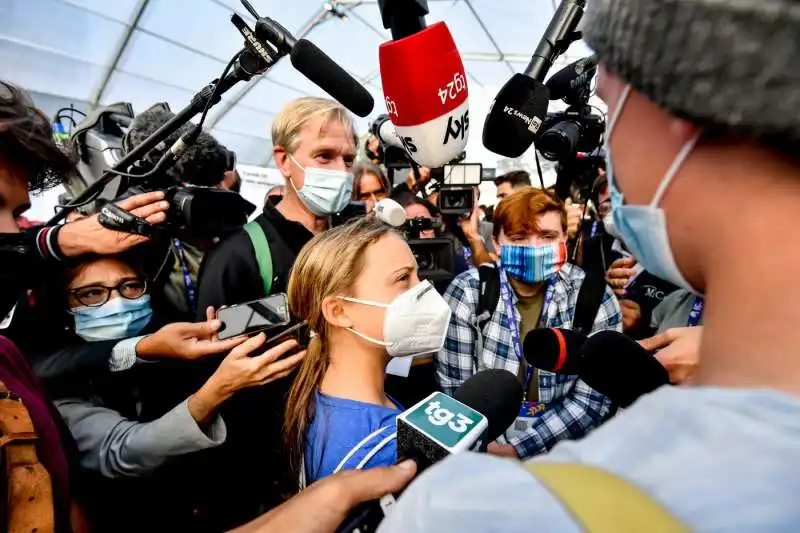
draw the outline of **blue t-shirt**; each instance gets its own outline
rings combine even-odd
[[[349,452],[368,436],[372,435],[346,462],[342,470],[355,469],[370,452],[396,431],[396,417],[402,412],[402,408],[394,399],[390,400],[401,409],[394,409],[383,406],[330,396],[317,392],[315,414],[306,436],[305,465],[307,482],[310,483],[334,473],[336,468]],[[396,439],[391,439],[363,465],[362,469],[396,464]]]

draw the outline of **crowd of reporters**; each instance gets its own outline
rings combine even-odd
[[[23,227],[18,221],[30,204],[29,193],[43,190],[75,172],[73,154],[53,143],[50,123],[19,86],[0,82],[0,315],[0,402],[19,399],[31,421],[24,431],[7,419],[13,405],[0,404],[0,428],[9,497],[0,508],[10,532],[30,523],[54,531],[333,531],[355,505],[404,488],[419,465],[400,459],[396,419],[435,390],[451,396],[482,371],[503,370],[517,377],[523,400],[514,422],[485,448],[490,458],[466,454],[425,473],[403,496],[382,531],[511,530],[536,517],[544,530],[573,531],[603,503],[600,492],[617,484],[574,471],[566,488],[548,484],[546,470],[530,475],[518,460],[588,463],[633,480],[668,503],[656,507],[634,489],[625,500],[666,531],[732,529],[722,510],[711,499],[721,477],[737,482],[724,458],[744,460],[733,441],[720,439],[721,458],[711,458],[706,440],[678,441],[688,429],[666,409],[673,404],[690,423],[693,401],[730,421],[721,433],[758,420],[731,417],[725,385],[687,390],[696,380],[707,300],[701,294],[715,274],[700,251],[690,262],[680,247],[680,268],[669,245],[691,240],[651,212],[692,151],[722,151],[731,158],[741,135],[758,140],[745,146],[756,162],[764,161],[763,195],[788,188],[786,157],[763,147],[792,128],[776,131],[766,118],[754,131],[740,128],[746,109],[732,119],[721,107],[705,118],[722,125],[722,135],[705,141],[689,121],[668,123],[663,107],[691,120],[697,115],[696,100],[663,99],[619,79],[643,75],[611,52],[598,23],[591,35],[600,55],[616,67],[601,86],[611,105],[604,157],[595,160],[590,186],[571,188],[566,196],[533,185],[526,171],[514,171],[495,178],[499,203],[490,210],[481,206],[476,186],[471,209],[458,218],[442,214],[441,202],[426,187],[439,171],[411,165],[406,180],[389,181],[377,138],[358,139],[350,114],[336,101],[307,97],[290,102],[274,119],[271,133],[275,163],[286,184],[267,193],[261,212],[247,225],[200,237],[153,234],[149,237],[107,228],[95,212],[78,213],[63,225]],[[636,403],[614,399],[581,373],[558,371],[570,361],[570,339],[612,335],[623,332],[653,356],[671,384]],[[622,180],[627,199],[637,195],[623,141],[634,147],[630,123],[618,125],[623,108],[657,122],[678,137],[658,179],[663,179],[650,208],[623,201],[618,182]],[[234,154],[207,134],[169,172],[173,182],[239,191]],[[219,316],[226,308],[285,293],[293,323],[307,326],[288,338],[271,331],[227,337]],[[689,505],[672,472],[652,455],[660,446],[695,465],[694,451],[705,454],[710,481],[703,483],[702,504]],[[154,228],[165,222],[171,204],[156,190],[118,199],[117,206]],[[781,498],[747,517],[746,530],[790,531],[798,511]],[[562,350],[554,367],[532,365],[528,339],[544,328],[555,333]],[[130,149],[170,118],[157,106],[134,118],[124,144]],[[441,240],[451,255],[445,275],[428,273],[425,240]],[[795,399],[776,393],[763,398],[766,425],[778,426]],[[771,432],[790,469],[798,463],[784,432]],[[31,475],[23,481],[9,474],[32,445],[36,454],[24,456]],[[402,209],[405,222],[398,228],[381,217],[381,209]],[[643,430],[649,449],[614,439]],[[768,465],[769,480],[798,488],[779,474],[774,455]],[[584,483],[596,500],[589,505],[569,491]],[[347,221],[337,218],[355,202],[365,210]],[[608,5],[594,15],[601,21],[614,16]],[[611,132],[615,132],[615,168],[610,164]],[[754,487],[755,496],[775,495],[774,489]],[[34,486],[37,498],[14,498]],[[766,388],[789,390],[766,379]],[[617,381],[645,379],[634,373]],[[735,370],[722,369],[732,384]]]

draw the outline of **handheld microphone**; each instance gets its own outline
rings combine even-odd
[[[580,376],[587,384],[623,408],[630,406],[641,396],[649,393],[664,385],[669,384],[669,374],[656,358],[635,341],[621,333],[614,331],[601,331],[587,339],[582,348],[583,360]]]
[[[406,214],[404,208],[397,202],[389,198],[384,198],[376,203],[374,209],[374,213],[377,218],[394,227],[400,227],[406,222]],[[395,358],[392,360],[396,360],[400,358]]]
[[[523,74],[516,73],[502,88],[492,104],[484,125],[482,140],[485,147],[494,153],[507,157],[516,158],[524,154],[533,143],[546,114],[550,97],[547,87],[542,83],[547,73],[557,58],[578,36],[576,29],[582,17],[585,0],[562,0],[538,45],[529,64]]]
[[[404,144],[403,139],[401,139],[392,123],[388,114],[383,114],[378,116],[372,124],[370,130],[372,134],[376,136],[381,144],[406,150],[411,151],[408,146]]]
[[[575,331],[558,328],[539,328],[531,331],[526,335],[523,344],[523,354],[528,364],[538,369],[561,374],[576,375],[580,373],[582,365],[582,357],[581,350],[588,337]]]
[[[522,401],[522,388],[516,376],[506,370],[488,369],[477,373],[468,380],[450,397],[440,392],[435,392],[397,417],[397,452],[399,461],[411,458],[417,462],[419,472],[451,454],[466,451],[485,451],[487,445],[496,439],[513,424]]]
[[[389,116],[409,156],[419,165],[432,168],[440,167],[454,159],[463,152],[467,144],[469,124],[467,79],[462,60],[449,30],[443,22],[439,22],[408,37],[382,44],[379,49],[380,73]]]
[[[485,451],[487,446],[505,432],[513,423],[519,411],[523,396],[521,384],[515,375],[505,370],[487,369],[474,374],[457,390],[452,398],[440,392],[435,392],[397,417],[397,445],[398,463],[409,458],[414,459],[418,466],[417,475],[425,468],[451,454],[466,451]],[[396,500],[395,495],[389,494],[379,499],[362,504],[353,511],[336,532],[343,533],[371,533],[376,531],[381,521],[390,511]]]
[[[545,85],[549,92],[549,96],[550,100],[571,99],[575,93],[583,88],[589,86],[588,80],[596,73],[598,62],[597,54],[576,61],[561,69],[550,78]]]
[[[371,94],[356,80],[314,44],[304,39],[300,39],[295,42],[290,55],[291,62],[295,69],[301,73],[349,110],[360,117],[366,117],[371,113],[374,106],[374,100]]]

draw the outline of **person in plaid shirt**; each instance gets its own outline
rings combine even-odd
[[[611,401],[574,376],[556,374],[529,367],[524,359],[520,342],[529,331],[538,327],[571,329],[579,291],[586,274],[578,267],[566,263],[566,242],[567,214],[562,204],[542,190],[531,188],[514,193],[499,204],[494,216],[494,245],[500,253],[499,268],[501,296],[490,319],[479,328],[477,313],[480,283],[476,267],[455,278],[444,295],[453,311],[444,348],[436,356],[437,379],[443,391],[450,395],[474,373],[487,368],[505,369],[520,376],[526,391],[525,410],[530,416],[520,418],[506,433],[507,444],[492,443],[489,451],[496,454],[525,458],[544,453],[561,440],[581,438],[602,422],[610,412]],[[622,330],[621,310],[612,290],[607,287],[591,331]]]

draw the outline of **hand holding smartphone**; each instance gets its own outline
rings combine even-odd
[[[223,340],[242,335],[250,335],[263,331],[269,335],[269,331],[290,324],[291,318],[288,307],[288,301],[286,293],[279,293],[256,300],[219,309],[216,314],[222,325],[217,336],[218,340]]]

